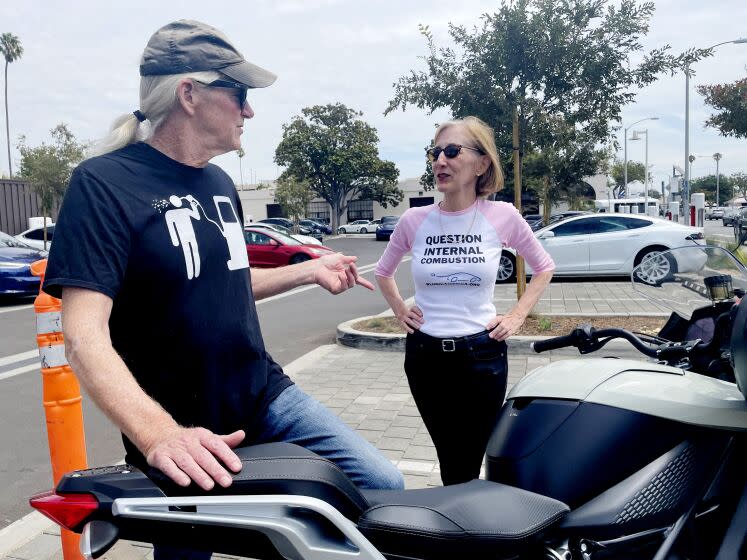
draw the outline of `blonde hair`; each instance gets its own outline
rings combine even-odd
[[[487,170],[476,179],[476,196],[485,197],[501,190],[504,185],[504,177],[496,147],[493,129],[480,119],[473,116],[469,116],[462,119],[457,119],[446,122],[439,126],[434,136],[434,142],[443,131],[454,126],[460,126],[466,131],[467,135],[477,148],[491,161]]]
[[[106,154],[138,141],[146,140],[151,137],[172,111],[177,99],[176,89],[180,80],[188,78],[207,83],[219,79],[221,74],[214,71],[167,75],[141,76],[140,87],[140,110],[147,119],[141,123],[133,113],[124,114],[115,119],[107,136],[94,143],[89,152],[88,157]]]

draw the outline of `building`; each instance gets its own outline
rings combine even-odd
[[[358,219],[376,219],[386,215],[402,215],[409,207],[423,206],[439,202],[444,198],[435,188],[427,192],[420,184],[418,178],[411,178],[398,182],[398,188],[404,192],[404,199],[396,206],[389,205],[385,208],[377,202],[370,200],[350,200],[346,210],[340,218],[340,224],[348,223]],[[249,189],[240,189],[238,193],[242,204],[245,224],[260,220],[265,218],[282,216],[282,210],[274,198],[274,182],[260,185],[251,185]],[[307,209],[307,217],[331,220],[331,213],[329,205],[320,197],[310,202]]]

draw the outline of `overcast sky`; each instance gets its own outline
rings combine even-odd
[[[65,121],[79,139],[89,141],[103,136],[116,116],[138,108],[138,64],[144,46],[154,30],[175,19],[197,19],[222,29],[249,60],[278,74],[278,81],[268,89],[251,91],[249,99],[257,115],[244,127],[243,181],[275,179],[279,170],[272,160],[283,126],[308,105],[341,102],[364,113],[364,119],[379,130],[381,156],[396,163],[402,179],[419,176],[424,168],[423,147],[432,136],[434,124],[447,118],[445,110],[431,115],[414,107],[383,117],[384,110],[393,93],[392,83],[410,70],[421,68],[426,45],[417,24],[428,24],[441,45],[448,45],[447,23],[478,24],[481,13],[495,11],[500,2],[481,0],[378,1],[336,0],[155,1],[29,0],[24,2],[0,1],[0,31],[18,35],[24,48],[23,58],[9,66],[9,94],[13,167],[18,169],[17,137],[23,133],[31,146],[50,140],[49,129]],[[747,36],[747,2],[743,0],[658,0],[646,44],[649,49],[669,44],[675,52]],[[716,172],[712,153],[722,152],[721,173],[747,171],[747,141],[722,138],[714,129],[705,129],[703,123],[710,112],[694,89],[699,84],[731,82],[747,76],[747,44],[720,46],[713,57],[695,65],[696,76],[691,81],[690,116],[690,153],[701,155],[692,166],[693,177]],[[637,101],[623,110],[624,126],[644,117],[658,116],[660,120],[640,124],[649,130],[649,159],[657,184],[672,172],[673,164],[684,166],[685,79],[682,74],[665,78],[638,93]],[[238,157],[232,153],[215,159],[238,183],[240,174]],[[0,113],[0,172],[8,173],[4,114]],[[639,161],[644,159],[644,141],[628,142],[628,158]]]

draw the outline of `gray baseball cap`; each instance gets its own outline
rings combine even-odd
[[[143,53],[140,66],[140,75],[170,75],[201,71],[218,71],[250,88],[262,88],[271,85],[276,79],[276,75],[245,60],[243,56],[222,32],[209,25],[194,20],[180,20],[168,24],[156,31],[150,39]]]

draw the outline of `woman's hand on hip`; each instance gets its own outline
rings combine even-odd
[[[494,339],[499,341],[503,341],[518,332],[526,318],[509,313],[504,315],[498,315],[487,324],[486,329],[490,332],[489,336]]]
[[[407,333],[412,333],[416,330],[419,330],[423,323],[423,312],[416,306],[414,305],[397,314],[396,316],[400,323]]]

